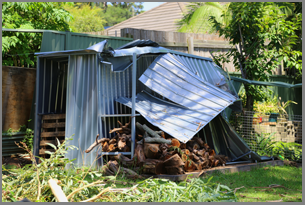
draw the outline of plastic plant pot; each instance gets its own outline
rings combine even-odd
[[[271,113],[269,117],[269,122],[277,122],[277,119],[279,115],[279,113]]]

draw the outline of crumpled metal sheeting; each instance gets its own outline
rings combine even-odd
[[[215,66],[213,61],[204,60],[195,58],[192,58],[181,55],[172,54],[176,59],[186,67],[188,68],[194,73],[206,81],[216,86],[220,86],[226,84],[225,76],[224,76],[218,71],[216,66]]]
[[[136,111],[140,113],[145,119],[155,126],[159,127],[162,130],[174,137],[180,141],[185,143],[193,137],[203,126],[209,119],[209,116],[188,109],[160,99],[153,96],[145,92],[142,92],[137,95],[135,107]],[[132,106],[131,98],[121,97],[115,101],[125,105],[131,108]],[[201,123],[205,120],[205,123]]]
[[[152,53],[169,53],[170,51],[170,50],[163,47],[155,47],[148,46],[144,47],[136,47],[125,49],[110,51],[110,53],[113,57],[130,56],[132,56],[134,52],[135,53],[138,55]]]
[[[149,40],[143,40],[137,39],[118,48],[115,50],[122,49],[126,49],[134,47],[142,47],[146,46],[159,47],[159,44],[153,41]]]
[[[220,113],[224,109],[233,103],[237,98],[230,94],[204,81],[193,73],[189,72],[187,68],[180,64],[170,54],[166,54],[158,57],[149,67],[140,78],[139,80],[149,88],[174,102],[192,110],[209,115],[211,119]]]

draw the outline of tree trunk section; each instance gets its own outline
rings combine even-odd
[[[145,157],[153,159],[157,159],[159,158],[161,153],[159,152],[160,150],[159,148],[159,144],[154,144],[144,143],[144,151]]]
[[[178,175],[185,174],[184,169],[183,171],[183,167],[171,166],[165,166],[165,167],[167,174],[172,175]]]
[[[175,166],[179,167],[180,166],[184,166],[184,164],[185,164],[179,156],[180,155],[176,154],[174,155],[168,159],[163,162],[164,166]]]
[[[135,152],[135,156],[137,156],[137,165],[140,165],[144,163],[146,159],[144,152],[144,150],[143,145],[137,144],[136,147]]]

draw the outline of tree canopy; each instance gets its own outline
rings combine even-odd
[[[70,28],[68,24],[72,18],[69,12],[61,8],[65,5],[70,3],[48,2],[2,2],[2,28],[17,29],[41,29],[63,31],[70,31]],[[3,65],[14,66],[33,66],[36,59],[32,53],[39,51],[41,43],[41,33],[13,32],[8,32],[2,31],[2,53]]]
[[[64,8],[66,10],[73,16],[73,20],[70,21],[69,24],[73,32],[91,32],[100,31],[104,30],[105,21],[103,17],[102,18],[103,11],[101,8],[94,6],[92,7],[88,4],[77,3],[75,4],[65,5]]]
[[[227,24],[218,20],[213,16],[210,17],[213,26],[220,36],[223,36],[229,40],[233,47],[225,56],[228,60],[232,56],[235,67],[240,69],[243,78],[253,80],[266,81],[270,78],[268,74],[272,74],[272,70],[278,67],[279,62],[283,59],[288,62],[288,66],[291,65],[300,70],[302,66],[302,62],[300,58],[302,55],[302,51],[293,50],[294,45],[302,39],[297,35],[297,31],[301,30],[302,13],[292,14],[283,13],[283,9],[289,9],[289,5],[285,7],[275,5],[273,2],[232,2],[229,7],[231,14],[231,18]],[[244,84],[247,98],[246,105],[246,110],[252,110],[254,100],[260,101],[264,95],[261,91],[260,86],[248,85]],[[293,16],[290,20],[287,18]]]
[[[143,2],[91,2],[77,3],[75,2],[76,7],[79,8],[84,5],[90,6],[92,9],[95,8],[100,8],[104,11],[99,13],[100,17],[104,19],[104,26],[112,26],[126,20],[143,12]]]

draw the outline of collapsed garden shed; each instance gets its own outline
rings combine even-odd
[[[116,133],[109,133],[112,128],[119,127],[118,121],[125,125],[131,118],[131,150],[121,153],[133,157],[135,146],[135,122],[147,123],[158,128],[185,144],[195,136],[201,138],[213,148],[217,154],[229,156],[231,163],[250,161],[259,161],[269,159],[258,155],[252,151],[224,118],[224,110],[229,107],[236,110],[241,110],[241,103],[227,74],[214,63],[211,59],[174,51],[161,47],[156,43],[149,40],[136,40],[114,50],[107,46],[107,39],[84,50],[72,50],[37,53],[38,62],[37,71],[35,121],[34,155],[42,155],[49,149],[46,143],[56,143],[55,137],[62,140],[68,137],[74,136],[70,144],[75,145],[80,150],[69,150],[65,157],[69,159],[77,159],[73,162],[78,166],[89,165],[95,162],[96,157],[102,155],[117,155],[119,152],[101,152],[99,148],[85,155],[84,151],[95,142],[97,134],[101,138],[112,138]]]

